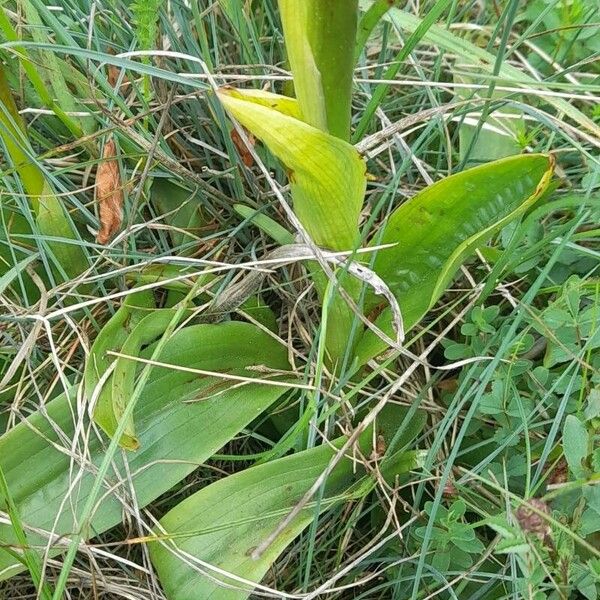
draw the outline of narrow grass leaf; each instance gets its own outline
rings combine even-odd
[[[467,40],[463,39],[441,26],[433,24],[428,29],[422,39],[427,43],[455,54],[470,64],[473,64],[491,74],[497,57]],[[560,97],[548,96],[543,100],[551,105],[560,113],[564,113],[589,132],[596,136],[600,136],[600,126],[571,103]],[[518,86],[527,86],[536,89],[544,89],[545,85],[523,71],[508,62],[504,62],[500,67],[499,76]],[[383,18],[388,20],[409,33],[414,33],[425,20],[408,12],[393,7]],[[373,0],[360,0],[360,6],[366,10],[372,5]]]
[[[11,494],[2,468],[0,466],[0,501],[5,505],[12,528],[20,551],[15,551],[15,557],[21,556],[22,563],[27,567],[33,583],[38,591],[38,597],[42,600],[50,600],[52,595],[52,591],[47,583],[42,581],[42,559],[35,551],[31,549],[18,509]]]

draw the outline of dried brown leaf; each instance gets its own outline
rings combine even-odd
[[[231,139],[242,159],[243,164],[248,168],[253,166],[254,160],[250,151],[247,145],[235,128],[231,132]],[[255,139],[253,135],[246,130],[245,131],[248,141],[252,147],[255,145]]]
[[[97,236],[97,243],[106,244],[118,231],[122,222],[123,190],[118,163],[116,159],[116,143],[111,139],[105,143],[102,162],[98,166],[96,178],[96,194],[100,224],[100,229]]]
[[[110,86],[114,88],[117,84],[119,77],[121,73],[121,68],[117,66],[112,64],[107,64],[107,79]],[[123,75],[119,91],[129,82],[127,75]],[[108,53],[114,57],[117,53],[114,48],[109,48]]]

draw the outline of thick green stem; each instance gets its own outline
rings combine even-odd
[[[280,0],[279,3],[289,61],[294,77],[294,84],[303,119],[310,124],[344,140],[350,140],[352,81],[358,9],[358,0]]]
[[[293,73],[294,85],[302,119],[309,124],[345,141],[350,140],[352,84],[358,13],[358,0],[279,0],[279,4],[289,62]],[[354,315],[339,293],[335,293],[329,304],[328,330],[326,336],[328,359],[332,365],[340,365],[348,346]],[[322,273],[312,273],[321,299],[324,299],[327,280]],[[356,281],[346,281],[344,287],[354,299],[358,298],[360,286]],[[334,238],[319,242],[331,248],[337,248],[340,243],[340,231],[333,234]],[[359,242],[358,220],[347,237],[353,245]],[[338,221],[344,224],[347,214],[340,214]],[[311,223],[303,223],[309,230]],[[341,207],[342,212],[346,213],[346,207]],[[298,200],[293,192],[295,204]]]

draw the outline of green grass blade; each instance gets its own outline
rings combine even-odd
[[[440,26],[434,24],[429,26],[422,40],[427,43],[455,54],[469,63],[477,66],[489,74],[493,73],[494,66],[496,59],[494,55],[470,42],[459,37]],[[552,105],[559,113],[563,113],[597,137],[600,136],[600,126],[565,99],[558,97],[545,97],[545,101]],[[510,84],[524,85],[537,89],[544,89],[546,84],[538,81],[513,65],[506,62],[500,66],[499,75]],[[417,16],[393,7],[383,18],[390,21],[400,28],[412,34],[420,28],[424,20]],[[372,0],[360,0],[360,7],[367,10],[372,4]]]
[[[42,581],[42,561],[40,556],[34,551],[30,547],[24,527],[18,509],[10,492],[2,467],[0,467],[0,500],[5,506],[12,526],[16,541],[21,549],[23,562],[26,566],[30,574],[32,580],[38,592],[38,597],[42,600],[50,600],[52,596],[52,591],[48,584]]]
[[[425,38],[427,32],[450,4],[454,0],[438,0],[433,7],[415,29],[411,32],[409,37],[397,55],[392,65],[384,72],[383,79],[388,80],[394,79],[404,62],[420,41]],[[360,141],[368,127],[371,120],[377,109],[380,105],[384,97],[390,89],[390,85],[386,83],[378,84],[361,117],[353,137],[354,142]]]
[[[357,37],[355,47],[355,61],[359,59],[360,55],[364,49],[369,38],[375,27],[386,13],[398,0],[375,0],[362,16],[359,21],[357,31]]]

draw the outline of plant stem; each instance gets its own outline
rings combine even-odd
[[[294,85],[304,121],[346,141],[350,138],[352,83],[354,61],[354,50],[357,26],[358,0],[280,0],[279,4],[290,65],[294,76]]]

